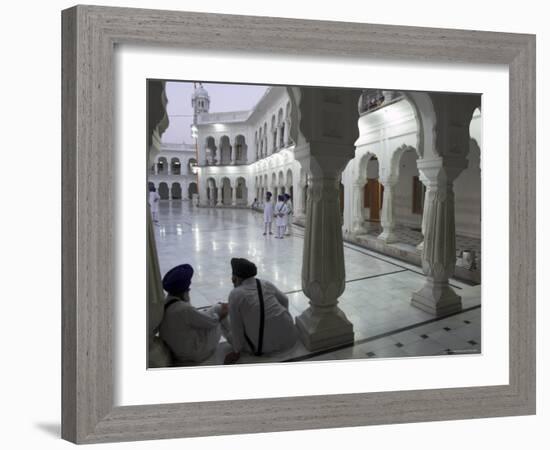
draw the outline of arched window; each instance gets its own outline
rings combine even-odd
[[[171,173],[174,175],[181,175],[181,164],[179,158],[172,158],[171,161]]]

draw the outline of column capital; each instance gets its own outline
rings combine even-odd
[[[468,162],[464,156],[447,156],[443,157],[439,157],[426,159],[419,159],[417,162],[417,166],[421,176],[422,181],[426,184],[428,188],[439,186],[445,184],[452,184],[453,182],[463,170],[467,168]]]
[[[337,177],[355,155],[355,147],[350,144],[334,144],[323,142],[311,142],[295,148],[294,154],[297,161],[299,161],[303,168],[315,177]]]

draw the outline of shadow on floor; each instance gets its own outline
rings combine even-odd
[[[59,438],[61,437],[61,424],[59,423],[38,423],[34,425],[42,431],[51,436]]]

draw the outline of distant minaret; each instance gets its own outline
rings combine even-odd
[[[193,124],[197,124],[197,116],[200,114],[209,112],[210,100],[208,93],[204,88],[201,83],[194,83],[194,91],[192,97],[192,105],[194,113],[193,116]]]

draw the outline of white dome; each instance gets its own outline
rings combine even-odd
[[[193,94],[193,98],[202,97],[209,98],[209,95],[207,91],[201,86],[196,89],[195,90]]]

